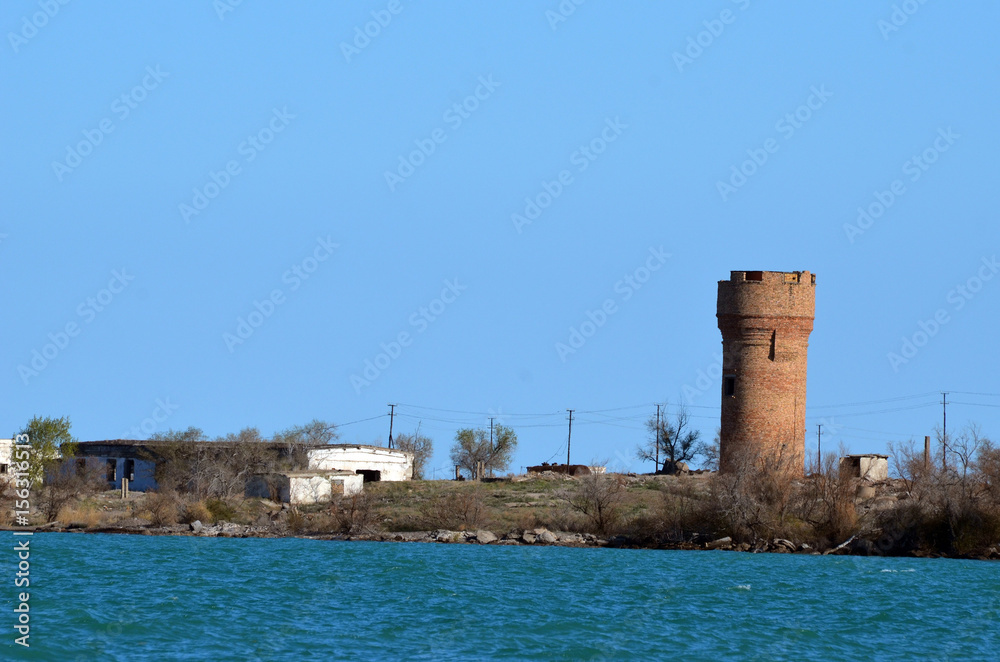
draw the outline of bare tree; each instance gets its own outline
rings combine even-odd
[[[49,465],[44,482],[39,494],[39,508],[48,522],[54,521],[63,507],[97,492],[107,486],[99,468],[81,459],[70,457]]]
[[[980,447],[976,462],[976,470],[984,498],[995,508],[1000,508],[1000,447],[987,439]]]
[[[170,429],[165,432],[152,434],[149,438],[150,441],[179,442],[185,442],[208,441],[202,429],[191,426],[184,430],[176,430]]]
[[[324,445],[336,443],[340,436],[336,424],[317,419],[313,420],[306,424],[292,427],[275,434],[272,441],[306,445]]]
[[[565,497],[570,506],[587,516],[600,534],[612,533],[622,520],[622,512],[627,489],[622,476],[615,474],[590,474],[576,481],[576,488]]]
[[[840,542],[857,533],[861,526],[855,502],[857,487],[849,473],[840,471],[839,458],[847,454],[847,448],[842,445],[838,453],[828,453],[822,457],[822,465],[816,460],[810,460],[810,474],[798,499],[793,496],[793,510],[800,519],[810,524],[818,535],[825,537],[830,544]]]
[[[776,452],[761,452],[751,448],[740,448],[729,456],[726,472],[714,475],[712,483],[712,493],[719,516],[734,538],[754,542],[772,538],[787,526],[793,503],[794,487],[792,478],[796,464],[802,460],[793,453],[786,453],[783,447]]]
[[[345,495],[339,498],[332,504],[330,509],[332,514],[336,519],[341,532],[353,535],[377,532],[382,520],[377,509],[376,499],[370,491],[363,491],[350,495]]]
[[[916,490],[935,477],[935,469],[938,465],[934,455],[928,458],[924,458],[923,449],[917,449],[914,440],[910,439],[906,442],[889,442],[887,446],[894,472],[901,478],[908,495],[912,495]]]
[[[284,447],[285,468],[295,468],[306,463],[306,451],[311,447],[336,443],[340,436],[336,425],[319,419],[315,419],[304,425],[294,426],[275,434],[271,441]]]
[[[975,462],[980,450],[989,440],[984,437],[980,424],[970,422],[964,426],[956,437],[950,438],[948,448],[949,454],[952,459],[952,465],[964,487],[970,480],[969,472],[975,469]]]
[[[896,540],[906,539],[910,547],[920,544],[961,553],[969,553],[994,543],[1000,532],[1000,515],[994,497],[1000,465],[1000,456],[977,424],[969,423],[956,434],[949,434],[945,443],[940,445],[933,460],[925,463],[912,444],[890,445],[896,470],[907,486],[909,499],[906,508],[908,519],[897,524],[892,536]],[[940,441],[943,436],[938,430],[937,435]]]
[[[396,438],[395,443],[398,449],[413,454],[413,465],[412,478],[416,480],[420,480],[424,479],[424,472],[427,463],[433,452],[433,443],[430,438],[420,433],[420,424],[413,434],[400,433]]]
[[[200,498],[209,497],[231,498],[244,494],[246,481],[251,475],[270,473],[294,466],[295,461],[288,449],[268,442],[262,438],[258,429],[250,427],[218,438],[210,442],[203,441],[199,430],[192,428],[180,434],[166,433],[165,440],[151,444],[144,456],[156,463],[155,478],[161,490],[193,493]]]
[[[657,424],[656,418],[651,418],[645,423],[649,433],[649,440],[637,449],[636,453],[639,460],[654,462],[658,459],[663,463],[656,468],[657,473],[671,474],[676,473],[681,462],[689,462],[697,456],[705,454],[705,446],[700,440],[700,431],[693,429],[690,424],[689,415],[684,407],[679,406],[672,420],[665,415]]]
[[[704,467],[711,471],[718,471],[720,467],[720,456],[721,428],[717,428],[712,442],[704,444],[702,450],[702,455],[704,458]]]

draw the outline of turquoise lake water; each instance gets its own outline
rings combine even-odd
[[[522,660],[710,659],[787,660],[1000,659],[1000,564],[977,561],[835,557],[734,553],[316,541],[296,539],[233,539],[37,533],[31,540],[31,650],[13,646],[15,553],[11,533],[2,555],[6,628],[0,658],[43,660],[272,660],[489,659]]]

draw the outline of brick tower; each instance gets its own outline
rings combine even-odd
[[[813,328],[815,295],[815,276],[809,272],[733,271],[729,280],[718,282],[717,318],[723,339],[723,373],[720,445],[720,470],[729,471],[735,458],[745,450],[758,455],[769,454],[773,460],[780,456],[783,464],[799,475],[803,471],[805,436],[805,418],[808,338]]]

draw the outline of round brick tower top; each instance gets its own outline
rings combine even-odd
[[[717,314],[720,318],[725,315],[745,317],[815,318],[815,275],[809,272],[733,271],[729,281],[719,281]]]

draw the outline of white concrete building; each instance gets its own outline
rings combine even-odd
[[[246,497],[265,498],[294,505],[302,505],[329,502],[335,494],[350,495],[360,493],[363,489],[363,476],[355,473],[336,471],[292,471],[261,475],[255,475],[248,480],[245,492]]]
[[[308,469],[314,471],[346,471],[361,474],[366,482],[379,481],[403,481],[412,479],[413,469],[413,453],[380,447],[364,445],[329,445],[307,450]]]
[[[14,439],[0,439],[0,481],[12,481],[14,471],[12,466],[13,462],[13,451]]]
[[[880,482],[888,479],[888,456],[877,454],[846,455],[840,459],[840,471],[852,478],[859,478],[873,482]]]

